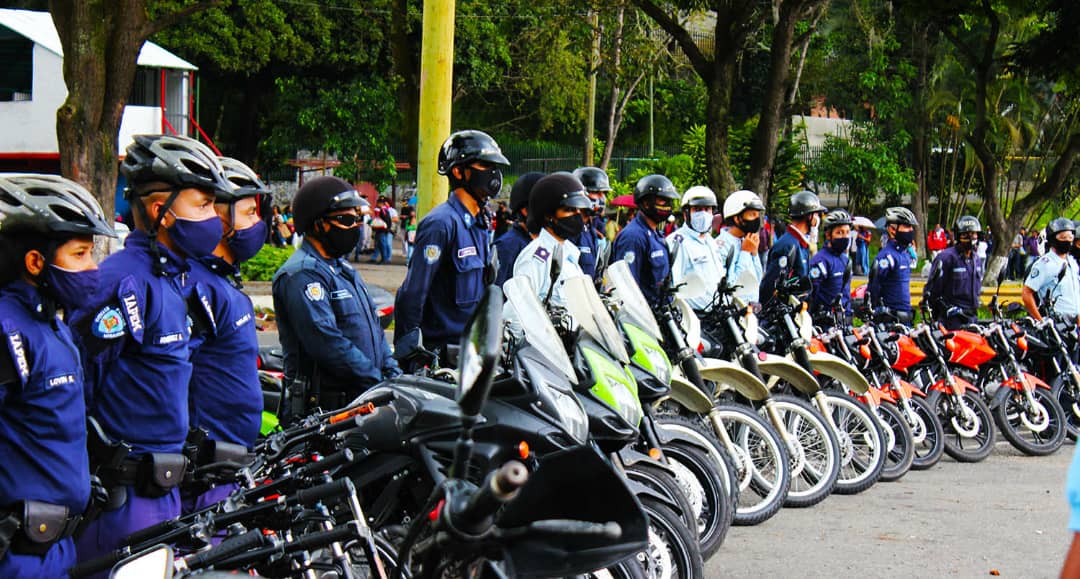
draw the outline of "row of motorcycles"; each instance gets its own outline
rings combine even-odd
[[[204,452],[187,475],[194,485],[232,485],[228,499],[134,534],[119,551],[72,569],[73,577],[113,569],[114,577],[169,577],[239,571],[266,577],[604,577],[703,578],[705,561],[719,550],[731,525],[758,525],[786,507],[811,507],[833,494],[854,494],[936,464],[945,453],[963,463],[984,460],[993,449],[997,430],[1025,455],[1048,455],[1080,431],[1080,376],[1075,365],[1076,325],[1048,315],[1043,322],[1017,318],[1017,307],[990,303],[992,319],[954,331],[925,322],[912,328],[862,308],[855,328],[837,304],[817,326],[801,298],[808,289],[796,278],[782,284],[770,306],[759,312],[735,298],[735,287],[707,288],[693,275],[678,286],[668,283],[659,305],[649,306],[624,262],[609,265],[599,286],[588,276],[561,278],[556,254],[550,278],[562,298],[541,300],[529,282],[517,277],[487,291],[458,349],[442,357],[426,352],[419,370],[372,388],[343,409],[313,413],[267,433],[253,452],[240,456]],[[260,360],[269,409],[275,413],[289,393],[281,391],[279,360],[265,352]],[[709,292],[715,295],[710,308],[694,312],[685,300]]]

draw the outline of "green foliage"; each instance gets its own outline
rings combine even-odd
[[[291,247],[278,248],[267,244],[252,258],[242,263],[240,267],[242,278],[247,281],[271,281],[277,270],[284,264],[295,250]]]
[[[902,165],[899,158],[902,147],[881,137],[877,129],[872,124],[853,124],[849,138],[828,136],[820,153],[814,158],[809,172],[813,181],[846,190],[849,198],[849,209],[856,213],[866,213],[874,203],[877,193],[885,193],[886,204],[897,204],[900,197],[914,191],[915,185],[912,171]]]
[[[643,161],[631,174],[627,181],[631,184],[631,192],[634,183],[640,178],[650,174],[662,174],[671,180],[677,191],[682,192],[694,185],[703,184],[695,179],[695,167],[697,163],[690,155],[686,154],[667,155],[662,153],[656,158]]]

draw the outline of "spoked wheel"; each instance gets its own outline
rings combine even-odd
[[[886,459],[880,480],[887,482],[899,480],[910,470],[914,457],[914,444],[912,431],[907,422],[895,406],[890,403],[878,405],[878,415],[883,424],[883,429],[891,430],[891,444],[886,447]]]
[[[1022,390],[1011,390],[1003,401],[993,411],[995,420],[1003,435],[1012,445],[1023,453],[1030,456],[1043,456],[1053,453],[1063,444],[1066,434],[1066,428],[1064,412],[1058,401],[1049,390],[1037,388],[1032,391],[1033,403],[1028,401]]]
[[[729,452],[733,455],[739,491],[738,503],[733,521],[735,525],[756,525],[774,516],[782,506],[790,487],[790,464],[786,447],[777,434],[763,418],[748,408],[734,404],[722,403],[717,405],[716,415],[723,425],[727,439],[731,441]]]
[[[868,409],[856,400],[844,394],[830,392],[826,394],[832,419],[837,428],[836,432],[840,450],[840,470],[834,491],[838,494],[856,494],[872,486],[880,477],[885,461],[884,437],[881,428]]]
[[[1076,384],[1067,372],[1054,379],[1052,386],[1052,391],[1063,410],[1065,417],[1066,435],[1071,440],[1076,441],[1080,435],[1080,385]]]
[[[682,485],[689,498],[696,517],[700,548],[703,558],[707,560],[719,549],[731,525],[735,508],[720,479],[726,476],[720,472],[727,469],[727,464],[717,463],[714,458],[698,448],[682,440],[673,440],[664,444],[662,449],[675,473],[676,481]]]
[[[993,449],[995,430],[994,422],[989,407],[977,392],[967,390],[962,397],[963,407],[952,396],[938,392],[932,392],[928,400],[939,418],[944,430],[945,453],[959,462],[979,462],[988,457]]]
[[[924,470],[930,468],[938,463],[943,455],[945,448],[945,440],[943,427],[936,413],[926,399],[919,397],[914,397],[909,400],[911,408],[911,414],[906,416],[912,429],[914,444],[914,456],[911,469],[916,470]]]
[[[656,425],[659,430],[672,436],[688,438],[705,450],[714,461],[724,465],[719,471],[721,477],[720,481],[733,504],[737,504],[739,493],[737,469],[734,457],[725,448],[705,417],[694,413],[681,414],[675,409],[664,404],[656,408],[657,412],[655,416]],[[662,434],[665,439],[671,437]]]
[[[641,502],[648,519],[648,545],[646,550],[638,554],[637,559],[648,579],[695,579],[704,577],[702,556],[697,541],[683,523],[681,518],[669,508],[651,498],[640,498]]]
[[[840,461],[839,447],[836,438],[819,413],[805,401],[786,395],[778,395],[765,403],[759,411],[766,418],[775,412],[774,420],[780,420],[791,439],[788,449],[793,453],[789,458],[791,465],[791,486],[784,504],[790,507],[809,507],[821,502],[832,492],[838,478]]]

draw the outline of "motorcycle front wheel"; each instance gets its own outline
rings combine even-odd
[[[914,457],[914,445],[913,434],[909,425],[898,409],[892,403],[883,403],[877,407],[878,415],[883,424],[883,428],[888,428],[892,433],[891,439],[894,443],[886,449],[886,459],[880,480],[887,482],[892,482],[900,479],[910,470]]]
[[[738,504],[733,521],[735,525],[757,525],[772,517],[780,510],[789,492],[791,480],[791,469],[786,446],[769,423],[751,409],[737,404],[719,403],[715,412],[734,448],[729,450],[734,456],[739,489]]]
[[[993,449],[995,434],[994,420],[988,406],[977,392],[967,390],[962,397],[967,412],[955,401],[952,395],[946,395],[940,392],[932,392],[928,400],[938,416],[943,426],[945,446],[944,452],[959,462],[980,462],[989,456]]]
[[[1011,390],[1006,397],[993,411],[995,420],[1003,435],[1016,449],[1029,456],[1045,456],[1053,453],[1061,447],[1066,437],[1066,422],[1063,409],[1057,400],[1049,390],[1037,388],[1032,391],[1034,405],[1029,405],[1023,390]]]
[[[1054,379],[1052,386],[1052,391],[1057,399],[1065,414],[1066,435],[1071,440],[1076,441],[1080,435],[1080,385],[1076,384],[1067,371]]]
[[[837,434],[840,450],[840,471],[834,493],[849,495],[859,493],[869,488],[880,478],[885,462],[884,436],[880,426],[868,409],[856,400],[845,394],[827,392],[830,415],[837,428]]]
[[[916,470],[925,470],[931,468],[939,462],[944,453],[945,447],[945,439],[943,426],[935,411],[925,399],[920,397],[914,397],[910,400],[912,411],[914,412],[913,421],[914,456],[911,469]]]
[[[664,444],[662,449],[670,464],[674,468],[676,481],[688,487],[687,491],[695,497],[690,500],[697,522],[700,548],[703,558],[707,560],[718,551],[731,525],[735,508],[721,481],[728,475],[721,473],[721,468],[726,470],[727,466],[719,464],[710,456],[701,450],[681,440],[673,440]]]
[[[683,522],[681,517],[669,508],[654,499],[642,497],[640,501],[648,519],[648,548],[636,556],[646,577],[650,579],[695,579],[704,577],[704,564],[697,540]]]
[[[789,507],[802,508],[815,505],[829,496],[836,484],[839,474],[840,458],[839,445],[835,436],[820,413],[803,400],[787,395],[778,395],[771,399],[772,409],[792,440],[796,455],[788,457],[792,467],[791,486],[784,504]],[[770,402],[765,402],[758,411],[765,419],[770,417]]]

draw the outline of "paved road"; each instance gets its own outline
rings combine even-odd
[[[880,483],[856,496],[833,496],[812,509],[786,509],[759,527],[733,527],[720,552],[706,564],[707,577],[987,577],[996,569],[1002,577],[1057,577],[1071,537],[1066,530],[1068,507],[1063,494],[1065,477],[1074,449],[1070,443],[1050,457],[1024,457],[1000,440],[992,456],[980,464],[960,464],[947,457],[930,471],[911,472],[897,483]]]

